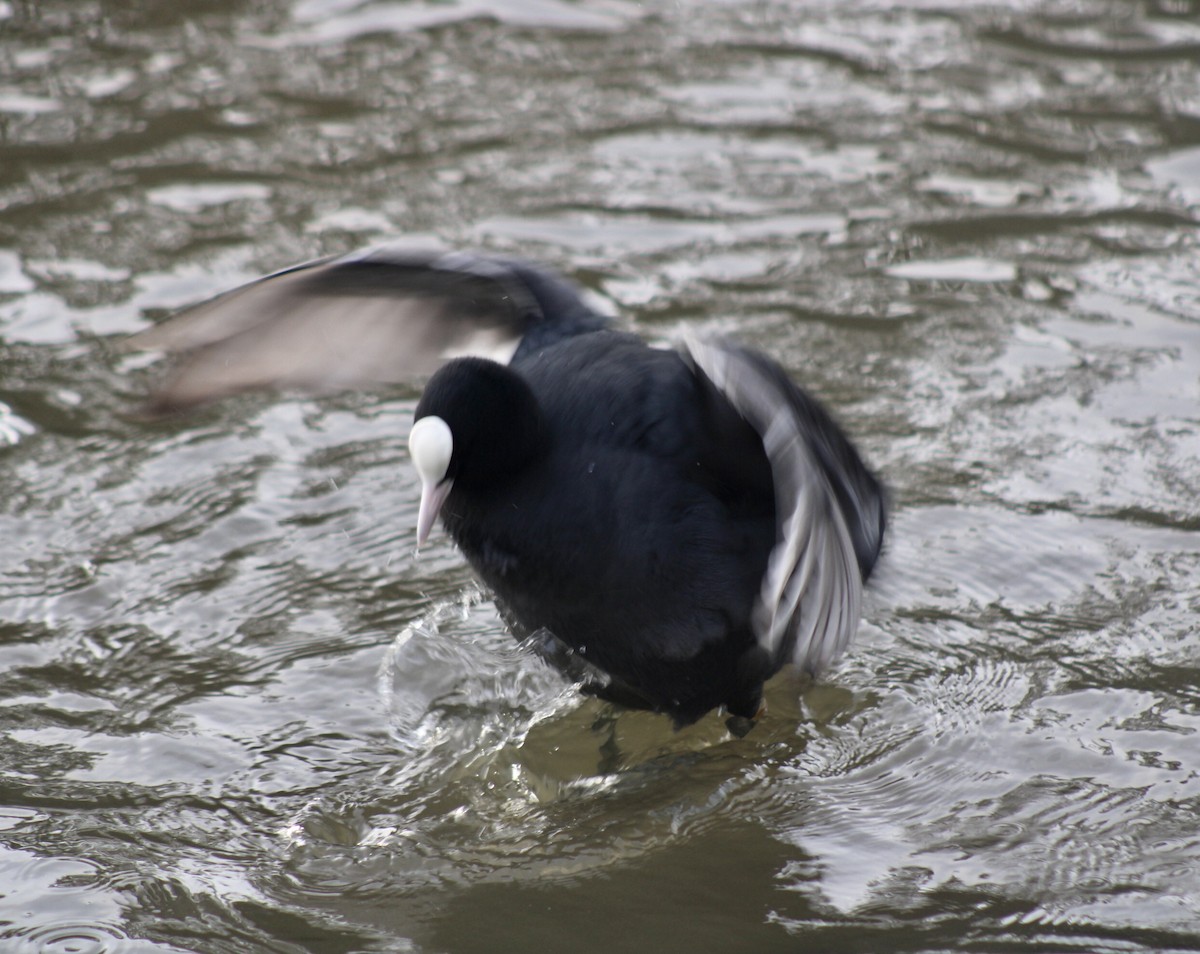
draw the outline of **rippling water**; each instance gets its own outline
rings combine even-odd
[[[1198,951],[1200,944],[1200,12],[1194,0],[995,2],[570,2],[563,0],[0,1],[0,739],[0,947],[7,952],[987,951]],[[401,233],[527,254],[553,262],[650,337],[687,325],[729,329],[769,350],[831,405],[889,480],[895,530],[854,651],[817,685],[777,679],[769,688],[770,717],[739,741],[714,717],[678,734],[663,719],[585,701],[512,642],[444,537],[414,559],[415,482],[403,447],[414,393],[236,400],[187,421],[148,426],[127,414],[153,373],[112,345],[153,318],[269,269]]]

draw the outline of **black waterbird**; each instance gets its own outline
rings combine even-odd
[[[409,381],[434,371],[417,406],[409,447],[422,487],[416,540],[423,544],[438,516],[517,632],[592,693],[621,704],[664,712],[682,726],[719,707],[746,721],[760,711],[763,683],[787,663],[816,675],[841,653],[857,628],[863,586],[879,556],[886,521],[884,489],[830,415],[765,355],[722,339],[686,338],[674,348],[656,348],[615,329],[564,279],[529,262],[469,253],[421,252],[383,246],[278,272],[186,311],[130,340],[133,347],[178,353],[177,365],[148,402],[153,412],[180,410],[236,392],[272,385],[322,390]]]

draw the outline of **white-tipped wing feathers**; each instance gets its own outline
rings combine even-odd
[[[273,387],[321,392],[408,382],[435,371],[447,358],[474,353],[506,362],[516,349],[538,307],[524,287],[498,264],[460,254],[418,254],[383,247],[352,255],[312,262],[270,275],[187,310],[128,340],[126,348],[168,352],[180,357],[150,403],[153,410],[183,409],[243,391]]]
[[[782,373],[765,373],[764,364],[733,344],[687,337],[682,346],[694,364],[761,436],[771,468],[775,491],[777,542],[769,558],[753,620],[759,643],[779,663],[791,662],[814,675],[829,666],[847,646],[856,630],[861,608],[863,583],[851,533],[835,492],[807,427],[808,422],[798,410],[795,390]]]

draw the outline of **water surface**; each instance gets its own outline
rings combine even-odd
[[[3,0],[0,4],[0,645],[0,947],[13,952],[982,951],[1200,951],[1200,91],[1200,10],[1189,0],[1045,2],[527,2]],[[513,643],[444,536],[414,558],[417,489],[404,446],[415,393],[237,399],[188,420],[150,425],[128,415],[154,373],[114,345],[167,312],[276,267],[401,234],[539,257],[559,267],[648,337],[690,328],[729,330],[768,350],[830,405],[889,481],[895,527],[853,651],[817,685],[780,677],[769,688],[770,716],[744,739],[729,738],[717,716],[676,734],[664,719],[586,701]]]

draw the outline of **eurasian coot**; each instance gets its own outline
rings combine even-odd
[[[422,483],[417,538],[423,544],[438,515],[515,630],[591,692],[619,703],[668,713],[681,726],[717,707],[749,720],[760,710],[763,682],[789,662],[817,674],[843,650],[857,628],[863,584],[878,559],[885,526],[885,500],[880,483],[830,416],[768,357],[726,340],[687,338],[674,349],[652,347],[612,328],[565,279],[528,262],[466,253],[416,252],[385,246],[287,269],[196,307],[130,340],[134,347],[181,353],[181,360],[149,403],[155,412],[179,409],[250,388],[285,385],[319,390],[412,380],[433,371],[417,407],[409,448]]]

